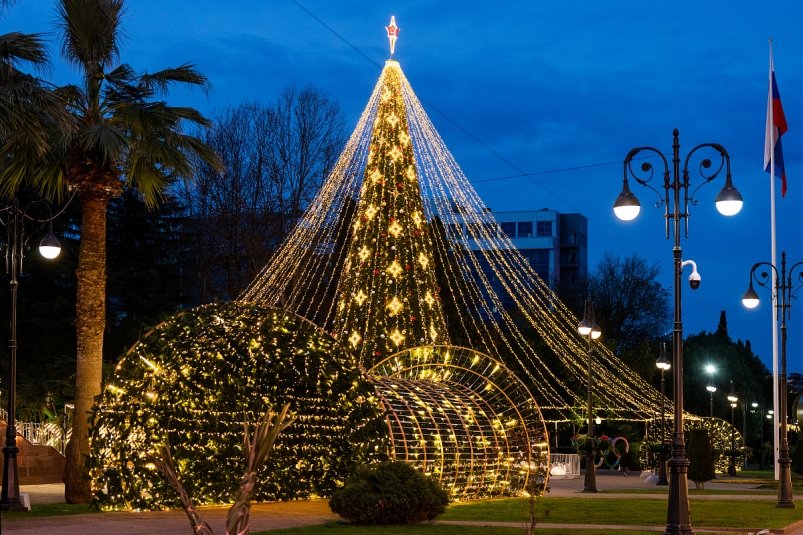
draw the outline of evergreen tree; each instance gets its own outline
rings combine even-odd
[[[420,345],[447,342],[447,332],[437,284],[432,243],[424,210],[403,98],[399,63],[389,59],[382,73],[382,94],[378,107],[357,212],[339,291],[338,309],[335,321],[336,335],[358,354],[359,360],[368,366],[400,350]]]
[[[704,372],[706,364],[713,364],[718,371],[713,378],[714,384],[723,390],[733,380],[737,396],[746,403],[754,401],[764,404],[770,404],[772,384],[769,371],[757,355],[752,352],[750,342],[733,341],[728,334],[726,317],[724,311],[720,316],[717,330],[713,332],[704,332],[686,337],[684,344],[684,382],[687,386],[688,394],[685,401],[685,407],[694,414],[709,415],[709,397],[706,387],[710,377]],[[714,396],[714,416],[730,421],[730,408],[724,396]]]
[[[713,455],[707,429],[697,428],[688,431],[688,439],[687,454],[690,464],[688,470],[688,479],[694,481],[697,489],[703,489],[706,482],[712,480],[715,476],[715,472]]]
[[[726,310],[721,310],[719,322],[716,333],[727,336],[728,334],[728,327],[727,325]]]
[[[185,279],[182,275],[183,263],[182,223],[181,207],[167,197],[157,208],[148,209],[142,199],[130,190],[126,190],[119,198],[111,200],[108,215],[108,251],[107,314],[108,334],[104,340],[104,358],[106,362],[114,362],[146,332],[167,316],[188,303],[188,297],[185,293]]]

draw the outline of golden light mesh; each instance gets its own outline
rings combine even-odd
[[[515,377],[502,363],[488,356],[468,348],[430,345],[418,347],[400,352],[380,362],[369,372],[380,402],[387,412],[390,454],[393,458],[406,461],[420,468],[447,488],[454,499],[471,499],[489,496],[514,495],[540,488],[547,483],[549,458],[545,424],[535,401],[524,384]]]

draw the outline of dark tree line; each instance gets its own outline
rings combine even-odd
[[[197,302],[234,299],[256,275],[304,211],[333,167],[345,141],[344,122],[338,105],[317,89],[309,86],[300,91],[291,86],[284,90],[274,105],[248,104],[226,109],[218,115],[205,140],[218,153],[223,165],[222,173],[206,165],[194,181],[177,190],[177,196],[187,209],[188,226],[188,257],[197,277]]]
[[[216,117],[206,142],[218,152],[225,168],[220,172],[206,165],[191,184],[175,184],[157,207],[149,207],[135,189],[127,188],[109,202],[107,226],[107,289],[104,346],[104,377],[109,377],[117,360],[145,333],[176,311],[208,302],[235,298],[258,272],[308,204],[335,161],[344,141],[343,118],[336,103],[312,86],[299,91],[291,87],[286,89],[273,107],[253,103],[225,110]],[[63,211],[54,222],[54,231],[62,244],[62,253],[54,262],[42,259],[34,246],[42,236],[34,236],[19,282],[18,327],[18,416],[21,421],[37,421],[57,416],[74,396],[76,336],[75,329],[76,272],[81,228],[79,202],[54,206],[54,214]],[[9,316],[8,283],[0,284],[0,320],[7,330]],[[0,367],[7,370],[8,346],[1,344]],[[8,384],[0,384],[4,394]]]

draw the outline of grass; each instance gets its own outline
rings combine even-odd
[[[428,524],[409,526],[355,526],[334,522],[328,524],[301,528],[295,528],[257,532],[252,535],[415,535],[520,535],[524,532],[524,528],[511,528],[476,526],[466,526],[435,524]],[[617,535],[621,534],[634,535],[654,535],[656,532],[624,530],[620,531],[605,529],[596,529],[592,530],[573,530],[572,534],[589,535]],[[538,528],[536,532],[540,535],[565,535],[565,529],[544,529]]]
[[[710,489],[700,490],[692,488],[688,490],[690,497],[705,495],[774,495],[777,491],[771,488],[732,489]],[[635,494],[668,495],[668,486],[661,488],[629,489],[599,490],[599,494]]]
[[[572,523],[581,522],[605,525],[639,525],[660,526],[666,523],[666,502],[662,500],[627,500],[617,499],[559,498],[545,497],[538,500],[536,512],[538,522],[561,523]],[[691,497],[691,522],[695,528],[714,527],[749,528],[763,527],[778,528],[787,526],[801,519],[800,509],[777,509],[774,501],[768,500],[746,502],[734,500],[696,500]],[[523,522],[527,519],[528,502],[524,499],[499,499],[455,504],[449,507],[440,520],[501,521]]]
[[[17,519],[24,519],[36,517],[46,517],[95,513],[100,513],[100,511],[91,509],[88,504],[48,503],[50,504],[32,504],[31,511],[7,511],[2,512],[2,518],[10,520]]]

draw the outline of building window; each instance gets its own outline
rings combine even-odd
[[[499,238],[499,226],[495,223],[485,223],[484,225],[486,233],[487,233],[488,237],[493,238]]]
[[[502,232],[510,238],[516,238],[516,222],[501,222],[500,224]]]
[[[531,221],[524,222],[518,222],[518,237],[532,237],[533,230]]]
[[[447,230],[448,236],[451,238],[462,238],[462,226],[459,224],[452,223],[447,225]]]
[[[532,251],[530,258],[531,264],[534,269],[542,280],[549,284],[550,280],[550,250],[546,249],[537,249]]]
[[[536,237],[552,237],[552,221],[537,221],[536,226]]]

